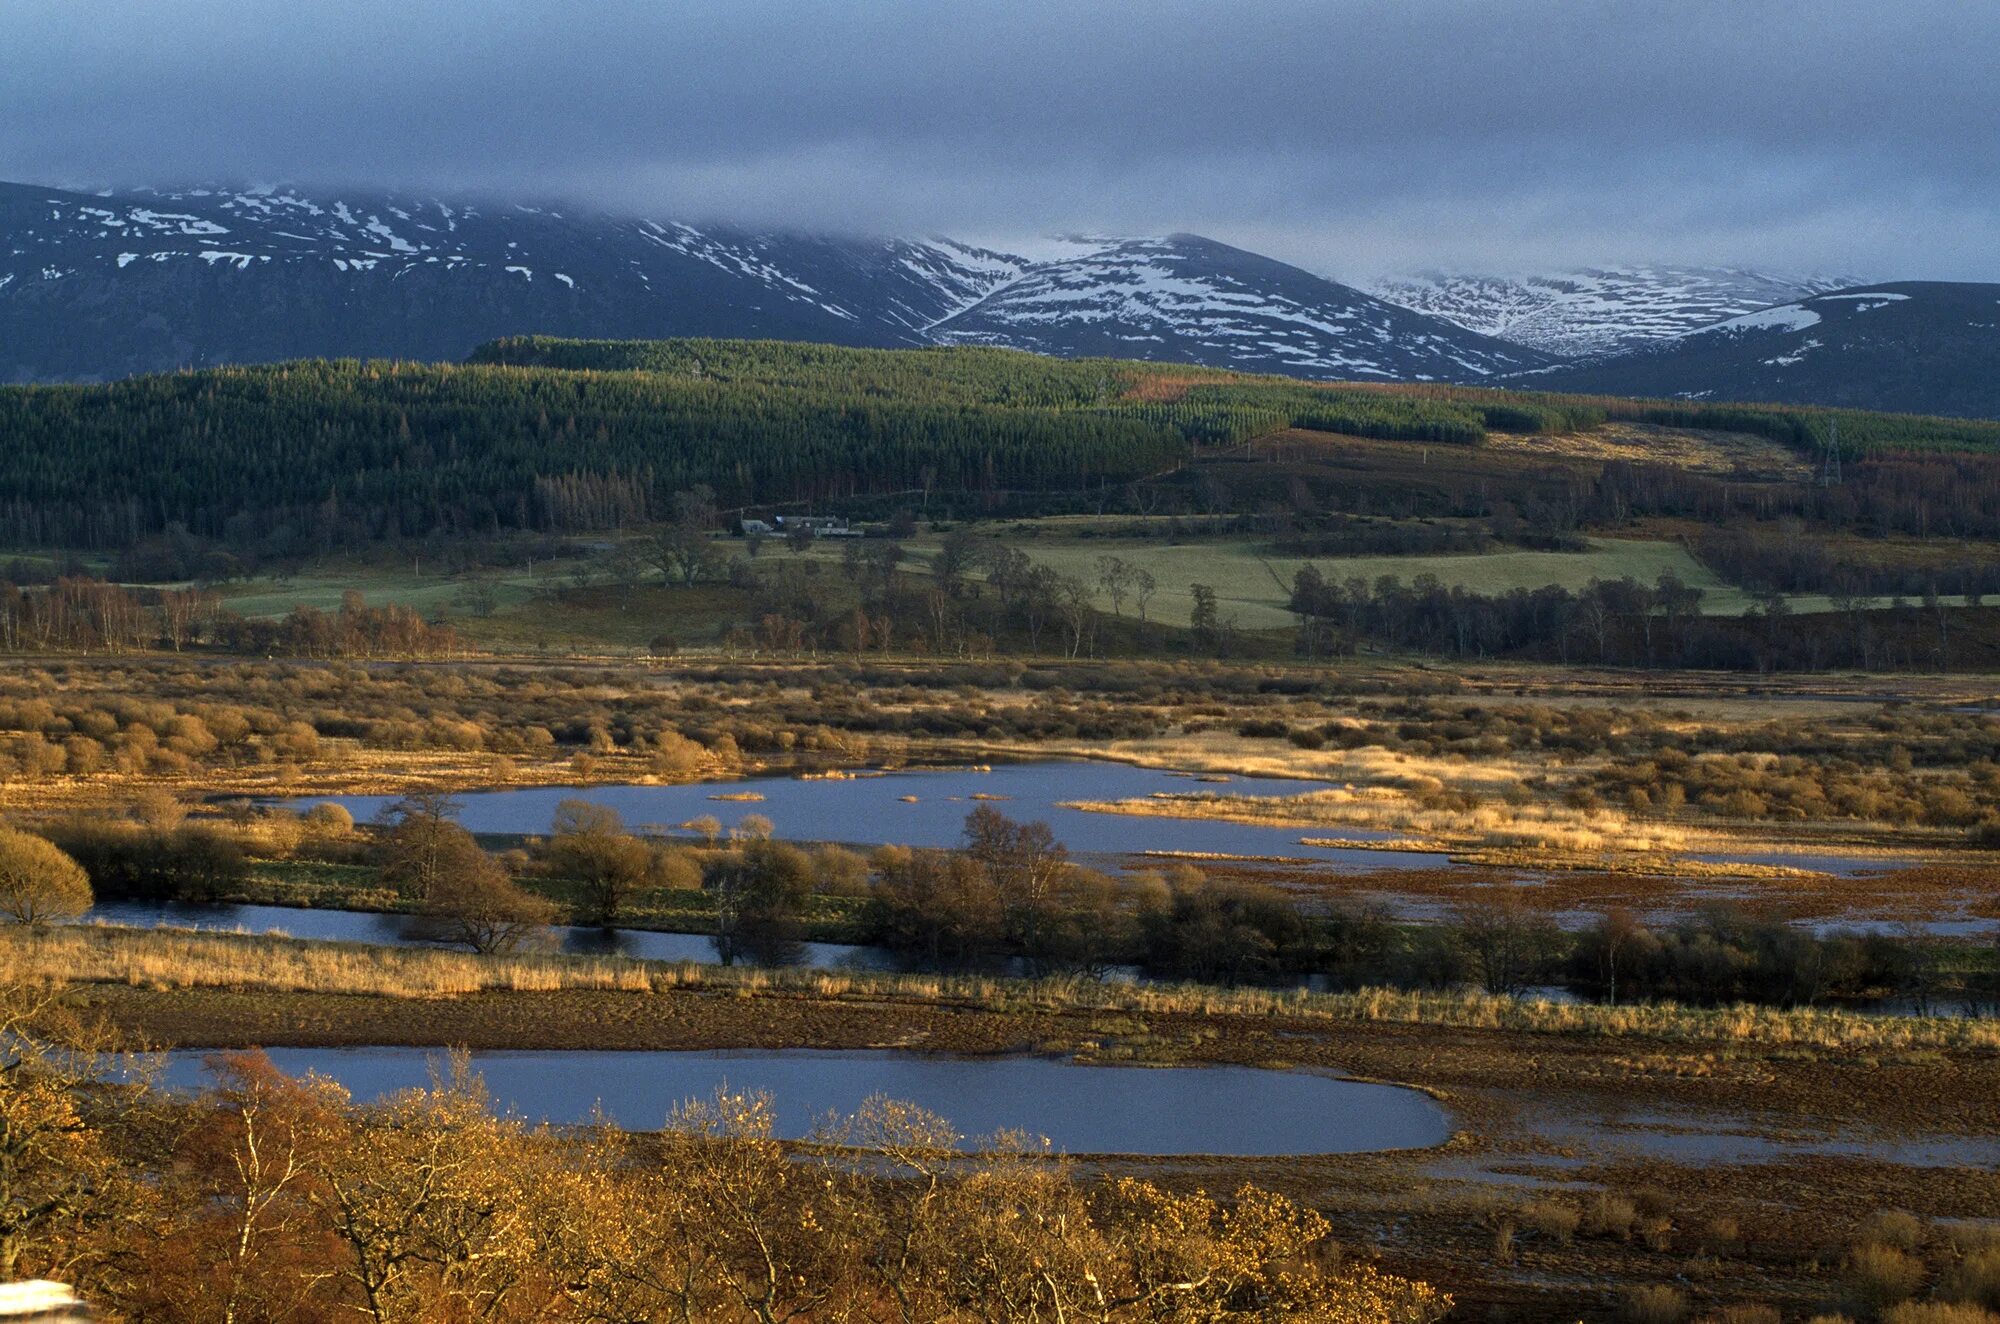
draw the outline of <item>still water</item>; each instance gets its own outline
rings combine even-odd
[[[710,1051],[493,1051],[470,1055],[497,1107],[536,1121],[582,1123],[598,1109],[628,1129],[657,1129],[676,1102],[712,1095],[718,1087],[772,1093],[780,1138],[805,1138],[830,1114],[850,1114],[871,1094],[920,1104],[975,1140],[1002,1130],[1027,1131],[1066,1153],[1273,1155],[1347,1153],[1434,1146],[1450,1138],[1450,1117],[1433,1099],[1413,1089],[1304,1072],[1226,1066],[1153,1068],[1090,1066],[1043,1057],[964,1058],[900,1052],[790,1049]],[[440,1054],[421,1048],[271,1048],[273,1065],[292,1075],[315,1072],[339,1082],[360,1102],[428,1083]],[[170,1053],[163,1084],[188,1088],[203,1083],[202,1053]]]
[[[700,816],[712,816],[728,829],[753,813],[772,821],[777,837],[794,840],[942,847],[961,844],[965,816],[984,802],[1017,821],[1045,821],[1071,852],[1109,856],[1154,851],[1280,856],[1351,868],[1429,868],[1448,862],[1444,854],[1303,846],[1300,838],[1332,829],[1269,826],[1194,819],[1096,813],[1062,807],[1065,801],[1130,799],[1202,791],[1280,797],[1326,789],[1334,783],[1272,778],[1233,777],[1207,784],[1187,774],[1094,761],[1046,761],[996,766],[986,773],[967,769],[903,770],[832,780],[774,777],[674,786],[548,787],[463,794],[460,824],[475,832],[537,834],[548,831],[557,804],[578,797],[617,809],[629,828],[673,831]],[[330,797],[364,823],[379,814],[393,796]],[[1339,836],[1360,840],[1387,839],[1392,833],[1340,828]],[[326,801],[323,797],[289,802],[300,811]],[[762,797],[756,800],[715,800],[717,795]]]
[[[91,908],[86,921],[141,928],[169,927],[230,932],[277,933],[296,938],[396,946],[431,945],[413,929],[409,915],[274,906],[107,900]],[[714,942],[707,935],[577,926],[553,926],[549,932],[552,949],[575,955],[614,955],[655,961],[713,963],[718,959]],[[887,949],[849,944],[808,942],[799,945],[797,964],[819,968],[895,969],[895,958]]]

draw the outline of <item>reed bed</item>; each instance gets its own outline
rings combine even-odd
[[[1022,980],[981,976],[754,968],[547,955],[488,956],[230,933],[81,926],[0,932],[0,983],[98,983],[157,989],[223,988],[416,999],[461,997],[487,992],[611,991],[644,994],[703,992],[728,996],[887,1000],[966,1006],[997,1012],[1036,1010],[1273,1017],[1425,1025],[1466,1029],[1861,1051],[2000,1052],[2000,1020],[1875,1016],[1836,1010],[1788,1009],[1743,1005],[1708,1010],[1661,1003],[1610,1008],[1470,993],[1370,989],[1341,993],[1183,985],[1121,985],[1080,977]]]

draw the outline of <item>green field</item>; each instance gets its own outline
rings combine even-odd
[[[326,568],[284,580],[251,580],[224,587],[221,592],[224,607],[250,619],[281,617],[300,605],[334,612],[346,591],[361,590],[370,605],[404,604],[427,616],[439,610],[456,619],[469,613],[455,600],[468,583],[463,575],[426,575],[416,571],[353,564]],[[542,587],[562,583],[549,567],[540,567],[533,577],[525,570],[499,573],[485,577],[494,585],[497,613],[527,607]]]
[[[1676,543],[1598,540],[1585,552],[1506,551],[1486,554],[1300,558],[1266,556],[1248,540],[1118,546],[1101,540],[1019,543],[1032,559],[1089,582],[1097,579],[1096,558],[1110,553],[1149,570],[1160,586],[1148,609],[1150,618],[1175,625],[1187,625],[1192,607],[1191,584],[1204,583],[1214,588],[1224,617],[1234,615],[1239,628],[1255,630],[1287,628],[1295,622],[1285,606],[1296,571],[1312,563],[1331,581],[1359,576],[1371,582],[1390,575],[1407,584],[1428,573],[1445,584],[1488,594],[1554,585],[1578,591],[1594,578],[1615,579],[1627,574],[1650,584],[1668,569],[1708,594],[1703,606],[1714,611],[1741,611],[1740,592],[1723,584]]]
[[[1397,578],[1407,585],[1428,573],[1444,584],[1490,595],[1554,585],[1578,592],[1593,579],[1612,580],[1627,576],[1649,585],[1669,570],[1687,584],[1703,590],[1702,610],[1709,615],[1740,615],[1757,603],[1753,595],[1723,582],[1676,542],[1596,538],[1584,552],[1555,552],[1516,550],[1478,554],[1297,558],[1264,555],[1253,539],[1214,539],[1173,544],[1127,539],[1090,538],[1044,531],[1063,522],[1042,520],[1032,538],[1002,538],[1058,572],[1096,583],[1098,557],[1112,554],[1152,572],[1160,588],[1148,605],[1148,619],[1172,625],[1187,625],[1192,607],[1191,584],[1204,583],[1215,589],[1224,617],[1233,615],[1240,629],[1259,630],[1286,628],[1295,623],[1285,606],[1296,571],[1311,563],[1329,580]],[[1799,595],[1789,600],[1794,612],[1815,613],[1833,609],[1823,595]],[[920,536],[907,544],[914,557],[926,557],[936,550],[936,539]],[[1111,603],[1099,593],[1099,606],[1108,611]],[[1137,614],[1129,598],[1123,611]]]
[[[1444,584],[1490,595],[1554,585],[1578,592],[1595,579],[1632,578],[1650,586],[1666,571],[1704,592],[1701,609],[1708,615],[1740,615],[1757,603],[1752,594],[1723,582],[1676,541],[1598,538],[1577,552],[1510,550],[1476,554],[1297,558],[1265,555],[1262,540],[1244,537],[1176,541],[1088,535],[1087,531],[1131,522],[1048,519],[995,527],[993,537],[1045,565],[1096,586],[1098,557],[1114,555],[1151,572],[1159,587],[1147,605],[1147,619],[1177,628],[1190,622],[1193,583],[1214,587],[1223,616],[1245,631],[1283,630],[1295,624],[1286,604],[1293,577],[1302,566],[1313,564],[1329,580],[1397,578],[1407,585],[1428,574]],[[249,618],[279,618],[298,606],[337,610],[344,592],[358,588],[372,606],[399,602],[429,617],[443,613],[474,640],[504,648],[536,649],[590,643],[637,649],[662,632],[696,645],[729,616],[730,589],[715,583],[691,589],[662,587],[655,577],[629,596],[601,584],[581,595],[569,591],[568,563],[556,562],[486,576],[496,595],[492,616],[476,618],[460,598],[468,580],[458,575],[421,573],[415,568],[333,563],[281,582],[260,579],[225,588],[225,607]],[[907,540],[904,570],[925,574],[941,539],[929,532]],[[822,565],[830,592],[849,591],[838,570],[842,546],[828,541],[805,554]],[[1790,597],[1792,610],[1806,615],[1833,610],[1821,594]],[[772,566],[792,560],[794,554],[767,546],[758,563]],[[1137,617],[1137,605],[1128,596],[1122,613]],[[1111,601],[1098,590],[1098,605],[1108,613]]]

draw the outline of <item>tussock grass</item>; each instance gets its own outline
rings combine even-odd
[[[1882,1314],[1883,1324],[2000,1324],[2000,1316],[1974,1303],[1952,1302],[1909,1302],[1891,1308]]]
[[[1925,1228],[1921,1220],[1906,1211],[1896,1210],[1878,1210],[1867,1217],[1859,1227],[1855,1239],[1858,1244],[1876,1244],[1912,1252],[1919,1250],[1924,1238]]]
[[[584,990],[659,993],[681,990],[757,996],[904,1001],[969,1006],[991,1011],[1033,1010],[1255,1016],[1433,1025],[1470,1029],[1883,1052],[1925,1050],[2000,1051],[2000,1021],[1863,1015],[1831,1010],[1786,1010],[1746,1005],[1698,1010],[1669,1004],[1609,1007],[1475,994],[1370,989],[1336,994],[1191,985],[1115,985],[1078,977],[1031,981],[972,976],[752,968],[547,955],[489,956],[227,933],[84,926],[0,932],[0,981],[110,983],[157,989],[224,988],[408,998],[458,997],[489,991],[545,992]]]
[[[1537,1198],[1520,1207],[1515,1214],[1523,1227],[1538,1237],[1568,1246],[1573,1240],[1582,1222],[1582,1213],[1569,1203],[1554,1198]]]
[[[1625,1288],[1620,1295],[1618,1317],[1627,1324],[1678,1324],[1687,1317],[1689,1309],[1687,1297],[1682,1291],[1669,1285],[1659,1284]]]
[[[1350,750],[1309,754],[1318,775],[1343,780],[1347,785],[1293,795],[1263,796],[1198,790],[1115,801],[1074,801],[1065,806],[1086,811],[1219,820],[1278,826],[1355,828],[1399,833],[1427,848],[1538,852],[1580,857],[1617,853],[1662,857],[1720,844],[1712,833],[1681,824],[1634,816],[1610,805],[1583,808],[1552,801],[1508,798],[1537,768],[1515,757],[1478,761],[1424,756],[1372,745]]]
[[[1783,1317],[1777,1308],[1766,1303],[1738,1303],[1723,1307],[1704,1316],[1701,1324],[1783,1324]]]
[[[1975,1304],[1992,1309],[2000,1309],[2000,1243],[1990,1248],[1975,1250],[1948,1268],[1939,1285],[1939,1294],[1947,1300]]]
[[[1898,1247],[1866,1242],[1855,1247],[1850,1252],[1844,1276],[1849,1291],[1864,1308],[1874,1312],[1880,1312],[1908,1299],[1923,1285],[1926,1271],[1921,1260]]]

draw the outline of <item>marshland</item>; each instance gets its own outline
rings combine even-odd
[[[0,1229],[7,1266],[77,1280],[133,1318],[212,1318],[175,1303],[256,1300],[289,1318],[947,1318],[983,1294],[1090,1305],[1093,1318],[1933,1320],[1993,1307],[2000,1200],[2000,690],[1987,585],[2000,530],[1970,497],[1912,512],[1911,481],[1990,482],[1992,425],[1841,413],[1857,476],[1839,493],[1810,482],[1823,412],[1353,388],[961,352],[905,359],[825,350],[888,397],[1017,411],[1089,481],[975,413],[918,468],[835,494],[776,460],[754,481],[684,435],[674,481],[543,476],[535,504],[495,504],[507,480],[460,459],[453,488],[417,474],[405,498],[458,535],[397,536],[386,507],[328,522],[279,491],[236,519],[191,493],[180,518],[134,529],[65,488],[0,599],[0,972],[12,1057],[2,1100],[31,1142],[0,1165],[32,1210]],[[680,398],[685,348],[511,342],[479,366],[218,374],[230,446],[282,395],[396,402],[417,434],[444,427],[438,393],[487,411],[518,457],[553,444],[517,411],[559,386],[593,409]],[[775,392],[841,400],[844,380],[812,355],[709,342],[695,423]],[[152,418],[153,398],[119,385],[13,404],[40,438],[98,446],[92,410]],[[808,501],[849,518],[841,535],[744,531]],[[856,475],[903,452],[843,434]],[[390,1218],[425,1181],[445,1192],[433,1216]],[[981,445],[1015,469],[984,483]]]

